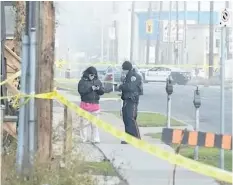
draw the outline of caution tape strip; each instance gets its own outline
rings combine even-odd
[[[54,97],[55,95],[56,97],[57,92],[55,91],[51,92],[38,94],[22,94],[24,93],[10,96],[4,96],[0,97],[0,100],[4,99],[13,98],[18,98],[16,99],[23,98],[31,98],[46,99],[53,99]]]
[[[105,131],[118,138],[124,140],[129,143],[135,147],[139,149],[169,162],[180,166],[200,174],[215,178],[215,179],[226,182],[231,183],[232,183],[232,173],[222,170],[218,168],[207,165],[184,157],[178,154],[172,153],[162,149],[158,147],[148,143],[142,140],[140,140],[130,135],[115,128],[110,124],[106,123],[105,121],[101,120],[87,112],[78,107],[77,105],[69,101],[63,96],[61,94],[57,93],[55,97],[58,101],[65,105],[69,108],[76,112],[79,115],[92,122]]]
[[[57,83],[61,83],[65,82],[69,81],[67,82],[77,83],[81,80],[77,78],[78,79],[74,78],[54,78],[54,79]],[[117,84],[120,82],[108,81],[102,81],[101,79],[102,84],[103,83]],[[58,86],[61,84],[56,84]]]
[[[47,93],[27,95],[20,95],[20,98],[26,97],[48,99],[55,99],[61,103],[65,105],[70,109],[74,111],[79,115],[95,124],[104,130],[117,138],[124,140],[128,143],[141,150],[155,156],[159,158],[167,161],[172,164],[175,164],[182,167],[200,174],[211,177],[224,182],[232,183],[232,179],[233,177],[232,173],[218,168],[201,163],[184,157],[179,154],[172,153],[162,149],[161,148],[148,143],[142,140],[140,140],[128,134],[117,129],[110,124],[104,121],[85,111],[75,104],[66,99],[66,98],[56,91]],[[5,97],[0,97],[3,98]]]
[[[219,68],[220,66],[218,64],[214,65],[209,65],[207,64],[203,65],[187,64],[177,65],[173,64],[175,65],[167,64],[134,64],[138,67],[147,67],[145,68],[150,67],[148,68],[157,67],[167,67],[184,68],[202,68],[206,69],[211,67],[214,68]],[[122,64],[105,63],[88,63],[82,64],[84,63],[79,63],[74,65],[81,66],[79,65],[84,66],[121,66]],[[64,66],[60,66],[55,69],[58,70],[67,71],[67,67],[66,67],[63,65]],[[70,69],[69,68],[70,73],[72,71],[78,71],[80,70]]]
[[[19,77],[21,75],[21,71],[19,71],[17,72],[11,76],[7,79],[1,82],[0,81],[0,86],[1,86],[12,80],[14,80],[14,79]]]

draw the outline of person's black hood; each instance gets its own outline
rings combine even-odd
[[[97,70],[95,67],[91,66],[92,67],[88,67],[83,73],[83,78],[87,79],[85,78],[89,79],[89,74],[94,74],[95,76],[94,80],[95,79],[98,79],[98,75]]]

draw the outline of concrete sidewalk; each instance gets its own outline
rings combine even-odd
[[[97,145],[104,153],[107,157],[120,172],[122,176],[126,179],[129,185],[156,185],[154,184],[163,185],[173,185],[172,177],[173,171],[174,166],[167,162],[153,156],[137,149],[130,145],[121,145],[120,140],[101,130],[100,129],[101,143]],[[176,177],[175,184],[178,185],[217,185],[214,179],[209,178],[190,171],[183,168],[177,167],[176,172]],[[123,124],[121,120],[112,114],[102,113],[101,118],[119,129],[124,130]],[[149,139],[148,141],[148,137],[142,137],[143,139],[155,145],[170,151],[173,152],[173,149],[157,140]],[[143,131],[140,127],[141,134],[145,134],[146,130]],[[153,132],[150,128],[150,132]]]
[[[72,114],[73,128],[72,139],[73,137],[72,143],[73,147],[72,149],[72,153],[77,156],[79,156],[80,160],[82,160],[90,162],[102,162],[106,159],[102,152],[95,146],[89,143],[80,143],[78,138],[79,134],[80,133],[76,130],[80,127],[79,126],[78,116],[73,112]],[[53,107],[53,141],[52,145],[53,149],[53,155],[57,157],[57,156],[61,156],[63,155],[64,139],[64,118],[63,111],[64,111],[62,107]],[[120,184],[121,180],[119,176],[110,176],[106,175],[91,175],[93,180],[94,181],[96,185],[113,185]],[[63,161],[61,159],[60,163],[60,167],[64,167],[65,165]]]

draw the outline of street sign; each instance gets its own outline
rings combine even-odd
[[[220,16],[220,24],[219,22],[220,27],[232,27],[232,14],[231,10],[225,8],[225,9],[221,11]]]
[[[146,33],[151,34],[153,33],[153,20],[147,20],[146,23]]]

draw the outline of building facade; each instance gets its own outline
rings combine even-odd
[[[186,23],[187,23],[186,30],[186,51],[184,51],[184,37],[182,38],[185,27],[183,23],[185,14],[183,2],[179,2],[178,7],[179,31],[179,41],[175,43],[173,38],[169,44],[167,41],[165,27],[169,20],[169,2],[163,2],[163,7],[160,19],[158,21],[159,9],[159,2],[153,2],[151,19],[153,20],[153,33],[149,35],[151,40],[150,53],[150,63],[158,63],[175,64],[175,48],[178,48],[178,64],[184,64],[201,65],[208,64],[209,46],[209,32],[210,10],[210,2],[200,2],[198,7],[198,2],[187,2]],[[133,60],[139,63],[145,63],[146,43],[148,36],[146,32],[146,22],[148,19],[148,15],[147,11],[148,7],[148,2],[136,2],[135,7],[134,40],[134,50]],[[119,49],[119,60],[124,60],[125,58],[129,58],[130,48],[130,42],[131,34],[130,36],[131,22],[131,2],[119,2],[119,11],[117,17],[119,29],[118,35]],[[217,28],[219,27],[220,15],[221,11],[225,8],[225,1],[214,1],[214,7],[213,16],[214,28],[213,32],[214,36],[214,63],[219,63],[219,53],[220,49],[219,45],[220,39],[220,34]],[[171,37],[176,34],[176,3],[173,1],[172,6],[171,17],[173,28],[171,32]],[[159,38],[160,46],[159,58],[156,61],[155,54],[155,49],[157,37],[157,33],[161,34]],[[168,61],[168,55],[171,55],[170,61]],[[172,48],[169,52],[168,46]],[[233,6],[229,2],[230,8]]]

